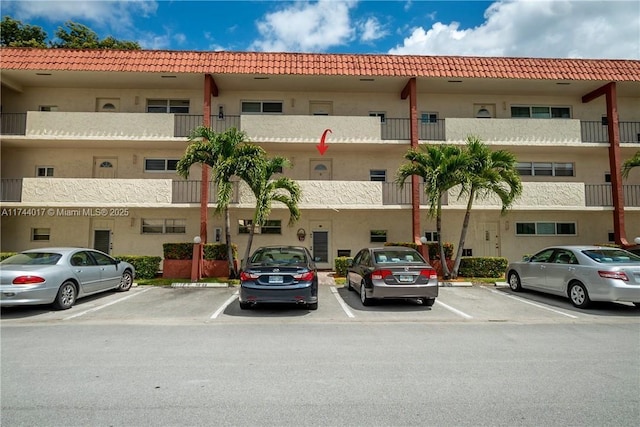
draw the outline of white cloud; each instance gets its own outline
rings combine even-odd
[[[392,54],[409,54],[534,57],[610,58],[640,59],[640,3],[636,1],[614,1],[528,0],[518,1],[500,0],[492,4],[485,12],[485,22],[478,27],[462,29],[457,22],[445,23],[437,22],[427,29],[422,27],[414,28],[409,36],[404,39],[403,43],[388,51]]]
[[[380,23],[377,18],[373,17],[369,17],[365,22],[360,22],[358,26],[361,33],[360,36],[360,40],[363,42],[370,42],[387,36],[389,32]]]
[[[267,14],[262,21],[256,23],[260,38],[251,43],[249,50],[282,52],[287,51],[324,51],[330,47],[346,44],[354,39],[355,33],[350,20],[350,10],[355,7],[357,1],[343,1],[320,0],[316,3],[300,2],[289,4],[277,11]]]

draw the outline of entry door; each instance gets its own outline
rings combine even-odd
[[[495,257],[500,256],[499,231],[499,223],[495,222],[482,223],[482,236],[481,236],[483,244],[483,256],[490,257]]]
[[[110,240],[111,234],[111,230],[94,230],[94,249],[101,251],[108,254],[110,253],[110,248],[111,244]]]
[[[332,115],[332,101],[310,101],[310,115]]]
[[[314,259],[317,264],[325,264],[329,262],[328,239],[328,231],[312,231],[312,243],[313,245],[312,250]]]
[[[331,180],[332,170],[332,163],[331,159],[325,159],[323,160],[310,160],[310,180]]]
[[[93,172],[94,178],[102,178],[107,179],[116,177],[117,162],[117,158],[99,158],[95,157],[94,160],[94,170]]]

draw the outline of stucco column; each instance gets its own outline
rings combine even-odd
[[[417,99],[416,78],[411,78],[403,90],[401,96],[402,99],[409,98],[410,137],[411,149],[417,149],[419,145],[418,120],[417,107]],[[421,238],[420,215],[420,194],[419,177],[412,174],[411,179],[412,190],[411,194],[412,206],[412,232],[415,245],[421,245],[420,236]]]
[[[614,237],[616,243],[624,247],[630,246],[626,238],[624,214],[624,196],[622,183],[619,126],[619,119],[617,109],[617,91],[615,82],[611,82],[587,94],[582,97],[582,102],[586,103],[605,94],[606,102],[609,149],[609,158],[613,207],[614,208],[613,215]]]
[[[207,164],[202,164],[201,187],[200,214],[200,235],[203,244],[207,243],[208,205],[209,184],[210,176],[210,168]],[[211,98],[214,85],[213,78],[210,74],[206,74],[204,84],[203,122],[203,127],[210,127],[211,123]]]

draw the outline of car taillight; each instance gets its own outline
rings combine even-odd
[[[23,285],[36,284],[45,282],[45,279],[41,277],[37,276],[25,275],[27,276],[19,276],[15,278],[12,282],[14,285]]]
[[[304,273],[295,275],[293,276],[295,280],[304,281],[311,281],[314,279],[315,273],[312,271],[311,271]]]
[[[420,271],[420,275],[424,276],[430,279],[436,279],[437,281],[437,273],[435,269],[424,269]]]
[[[625,281],[629,281],[629,279],[627,275],[623,272],[615,271],[598,271],[598,273],[601,277],[606,278],[613,279],[617,279]]]
[[[240,280],[243,281],[254,280],[258,279],[259,275],[248,272],[242,271],[240,275]]]
[[[382,280],[386,278],[387,276],[392,275],[392,271],[390,270],[384,269],[382,270],[376,270],[371,273],[371,278],[374,280]]]

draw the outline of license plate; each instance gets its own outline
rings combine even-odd
[[[277,275],[271,275],[273,276],[269,276],[269,283],[272,284],[282,284],[283,282],[283,276]]]
[[[401,275],[399,276],[398,277],[398,281],[404,283],[410,282],[411,284],[414,280],[414,276],[412,275]]]

